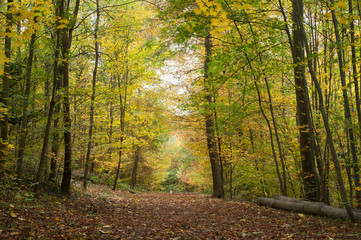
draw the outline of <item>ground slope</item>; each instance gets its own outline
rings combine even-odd
[[[361,239],[361,225],[341,221],[303,215],[259,206],[253,203],[237,201],[225,201],[198,194],[183,194],[147,193],[127,194],[120,192],[107,191],[96,189],[92,189],[85,194],[78,191],[71,199],[48,196],[39,196],[25,204],[10,202],[5,199],[1,199],[0,224],[0,239]]]

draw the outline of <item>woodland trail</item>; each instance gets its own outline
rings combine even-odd
[[[253,203],[237,201],[238,202],[215,199],[199,194],[191,194],[143,193],[133,194],[117,192],[97,195],[92,192],[86,194],[79,192],[71,199],[50,196],[37,198],[30,204],[10,204],[1,199],[0,224],[0,239],[156,239],[361,239],[361,226],[356,224],[288,212],[259,206]]]

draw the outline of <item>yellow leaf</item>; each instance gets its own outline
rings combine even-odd
[[[219,32],[215,29],[212,29],[210,32],[210,33],[212,36],[216,36],[218,33]]]
[[[356,187],[355,188],[356,191],[361,191],[361,187],[358,186]]]
[[[14,205],[10,204],[9,207],[14,208]]]
[[[63,20],[59,20],[59,23],[68,24],[70,21],[66,19],[61,19]]]
[[[10,213],[11,217],[15,217],[14,218],[18,216],[13,212]]]
[[[212,26],[219,26],[220,24],[219,20],[217,19],[212,19],[211,22]]]
[[[61,29],[66,28],[66,25],[64,24],[62,24],[58,26],[57,29]]]
[[[346,3],[341,1],[342,2],[338,2],[336,5],[340,8],[341,8],[345,7]]]
[[[241,4],[243,5],[239,8],[243,10],[247,10],[253,7],[251,6],[253,5],[251,5],[247,3],[243,4]]]
[[[209,12],[210,17],[211,16],[215,16],[213,17],[217,16],[217,13],[211,8]]]
[[[203,11],[199,8],[195,9],[194,12],[198,15],[200,15],[202,12]]]
[[[347,88],[347,86],[348,85],[344,86],[343,85],[342,90],[346,90]]]
[[[303,218],[307,217],[303,214],[302,213],[298,214],[299,216]]]
[[[346,64],[342,69],[343,71],[347,71],[349,68],[350,70],[350,66]]]
[[[325,15],[325,19],[328,20],[332,18],[332,17],[331,13],[326,13]]]
[[[345,24],[347,19],[345,18],[347,17],[342,16],[340,19],[340,23],[343,24]]]

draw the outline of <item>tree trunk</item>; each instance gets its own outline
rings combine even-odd
[[[215,135],[215,131],[214,116],[212,108],[213,103],[213,99],[211,91],[210,84],[211,79],[210,79],[208,70],[210,61],[212,45],[211,42],[211,36],[209,32],[205,38],[205,50],[206,52],[204,66],[204,82],[205,86],[204,87],[206,94],[205,100],[208,105],[206,110],[205,119],[206,130],[207,140],[207,145],[208,149],[212,172],[213,186],[213,192],[212,196],[218,198],[224,198],[224,189],[223,185],[218,153],[217,148],[217,140]]]
[[[71,177],[72,171],[71,167],[72,163],[72,157],[71,134],[71,119],[70,115],[69,86],[69,56],[72,40],[73,27],[74,27],[79,9],[80,0],[76,0],[75,6],[72,18],[70,22],[74,25],[69,28],[64,28],[62,31],[62,56],[63,62],[61,70],[63,85],[62,83],[62,87],[64,91],[63,104],[64,118],[63,116],[64,128],[64,143],[65,147],[64,152],[64,165],[63,176],[61,186],[61,192],[68,195],[70,194]],[[62,15],[63,20],[67,18],[69,14],[69,10],[70,6],[68,4],[66,13],[68,14],[64,15],[64,10]],[[62,0],[63,6],[64,4],[64,0]]]
[[[83,182],[83,188],[86,189],[87,185],[88,172],[90,159],[91,155],[92,141],[92,137],[94,121],[94,105],[96,90],[96,85],[97,75],[99,56],[98,32],[99,26],[100,15],[99,6],[99,0],[97,0],[96,3],[97,10],[96,11],[95,30],[94,30],[95,52],[95,60],[93,73],[92,86],[91,104],[90,109],[90,118],[88,140],[88,146],[87,150],[85,166]]]
[[[358,79],[357,75],[358,75],[356,63],[356,59],[355,36],[355,26],[353,18],[352,17],[350,24],[351,47],[352,65],[352,71],[353,79],[355,90],[355,98],[358,120],[358,124],[361,132],[361,109],[359,88]],[[353,158],[353,169],[354,183],[356,187],[355,189],[356,191],[356,204],[358,208],[361,208],[361,190],[357,190],[359,189],[361,184],[360,181],[359,165],[357,158],[356,152],[357,151],[352,149],[353,146],[355,149],[355,144],[351,139],[351,134],[350,137],[351,144],[351,151]],[[353,9],[352,0],[348,1],[349,8],[349,12],[350,16],[353,16]],[[353,136],[353,132],[351,130],[350,134],[352,133]],[[354,152],[352,151],[355,151],[355,155],[353,154]],[[351,114],[349,117],[351,118]]]
[[[309,108],[309,101],[307,91],[307,84],[305,75],[304,54],[304,46],[301,27],[298,25],[303,18],[303,0],[293,0],[293,40],[293,52],[295,68],[294,69],[294,74],[296,90],[297,112],[297,122],[299,129],[299,134],[300,150],[302,169],[302,175],[306,198],[311,201],[319,201],[319,194],[316,177],[314,155],[313,155],[311,138],[312,130],[311,118]],[[296,20],[300,18],[300,22]]]
[[[258,198],[256,203],[262,206],[267,206],[271,207],[300,213],[309,214],[334,218],[340,218],[347,219],[348,215],[345,209],[333,207],[320,202],[312,202],[288,197],[280,196],[274,196],[270,198]],[[361,212],[354,212],[355,221],[361,222]]]
[[[13,0],[8,0],[6,16],[7,19],[6,24],[6,31],[7,35],[5,35],[4,50],[7,61],[4,65],[4,71],[2,79],[2,95],[1,101],[3,105],[3,108],[7,109],[9,102],[8,100],[9,96],[9,90],[10,92],[9,85],[10,76],[11,68],[10,70],[11,52],[11,37],[7,34],[11,34],[11,30],[13,22],[12,8]],[[8,132],[8,114],[2,110],[2,115],[0,119],[0,134],[1,138],[0,145],[0,182],[3,178],[4,174],[4,167],[6,159],[7,146]]]

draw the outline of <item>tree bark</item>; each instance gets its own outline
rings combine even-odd
[[[79,9],[80,0],[76,0],[73,15],[71,21],[73,25],[68,28],[64,28],[62,31],[62,55],[63,63],[61,68],[62,82],[62,87],[64,91],[63,104],[63,110],[64,114],[63,118],[64,126],[64,143],[65,147],[64,152],[64,165],[63,176],[61,186],[61,192],[68,195],[70,194],[70,190],[72,170],[72,157],[71,134],[71,122],[69,92],[69,56],[72,40],[73,27],[74,27]],[[69,10],[70,6],[67,4],[66,15],[63,10],[62,18],[65,19],[69,16]],[[63,6],[64,4],[64,0],[62,0]]]
[[[270,198],[258,198],[256,203],[262,206],[266,206],[295,212],[314,215],[323,216],[334,218],[340,218],[347,219],[348,217],[346,210],[342,208],[338,208],[330,206],[320,202],[312,202],[288,197],[280,196],[274,196]],[[361,212],[354,212],[355,221],[361,222]]]
[[[205,86],[204,87],[206,95],[205,99],[208,106],[206,107],[205,120],[207,140],[207,144],[211,166],[212,172],[213,188],[213,192],[212,196],[218,198],[224,198],[224,189],[219,161],[219,157],[217,149],[217,140],[215,135],[215,131],[214,116],[212,108],[213,103],[213,99],[210,86],[209,68],[210,58],[212,53],[211,51],[212,47],[211,40],[211,36],[209,32],[205,38],[205,47],[206,55],[205,53],[204,72],[204,82]]]
[[[361,132],[361,112],[359,86],[358,79],[357,75],[358,75],[356,63],[357,59],[356,58],[355,35],[355,26],[353,18],[352,18],[350,24],[351,47],[352,67],[352,71],[353,79],[355,90],[355,98],[358,120],[358,124]],[[351,149],[353,158],[353,171],[354,183],[356,187],[356,204],[358,208],[361,208],[361,190],[357,190],[359,189],[361,184],[360,181],[359,164],[357,158],[355,147],[355,142],[352,142],[351,137],[351,131],[352,133],[352,138],[353,136],[353,132],[351,130],[350,134],[350,138],[351,144],[351,148],[354,147],[354,149]],[[353,9],[352,0],[348,0],[349,10],[349,14],[353,17]],[[351,118],[351,114],[349,117]]]
[[[13,22],[13,16],[11,11],[13,0],[8,0],[6,16],[7,21],[6,22],[5,31],[7,35],[5,35],[4,48],[5,56],[7,61],[4,65],[4,72],[2,78],[2,95],[1,102],[3,105],[4,110],[2,111],[0,121],[0,135],[1,139],[0,144],[0,182],[4,176],[4,167],[6,159],[7,146],[8,132],[8,113],[4,111],[8,108],[9,102],[8,100],[10,88],[9,87],[10,74],[11,70],[10,68],[11,54],[11,43],[12,39],[8,34],[10,34],[12,30],[11,30]]]
[[[319,201],[319,193],[316,176],[314,155],[313,155],[311,138],[312,130],[311,118],[309,108],[309,102],[307,84],[305,75],[304,54],[304,45],[301,28],[299,25],[303,18],[303,0],[293,0],[293,40],[293,52],[295,68],[294,69],[294,74],[296,90],[297,114],[297,122],[299,129],[299,134],[300,150],[302,169],[302,175],[306,198],[311,201]],[[300,19],[300,21],[296,20]]]

